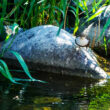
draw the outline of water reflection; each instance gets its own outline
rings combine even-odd
[[[36,77],[40,79],[49,82],[46,84],[44,84],[36,82],[26,83],[23,85],[15,85],[11,83],[1,80],[0,83],[0,110],[88,110],[88,109],[92,110],[104,110],[99,108],[97,109],[96,108],[98,107],[94,104],[97,104],[97,101],[102,102],[109,108],[110,106],[108,103],[110,101],[109,94],[106,93],[110,91],[109,84],[110,84],[108,81],[106,86],[99,87],[99,84],[98,81],[90,79],[84,78],[75,77],[69,76],[59,75],[55,75],[45,73],[41,73],[36,75]],[[104,100],[108,102],[106,103],[103,102],[103,101]],[[94,86],[94,85],[98,85],[98,86]],[[104,84],[106,83],[105,81]],[[93,108],[95,109],[90,109]]]

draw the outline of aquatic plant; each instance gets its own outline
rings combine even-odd
[[[0,72],[4,77],[8,79],[12,82],[17,84],[21,84],[20,81],[36,81],[45,83],[45,81],[38,80],[32,77],[30,72],[29,71],[29,70],[26,64],[21,56],[21,55],[16,52],[12,51],[10,51],[17,59],[22,67],[24,71],[25,74],[26,72],[26,75],[30,78],[28,79],[14,78],[12,76],[9,69],[8,68],[7,64],[5,63],[6,62],[1,59],[0,60]]]
[[[110,100],[110,81],[109,79],[106,83],[106,80],[104,84],[101,84],[100,82],[95,85],[93,85],[89,88],[82,88],[81,92],[80,90],[81,97],[84,97],[86,93],[86,98],[88,102],[88,110],[108,110],[110,107],[110,102],[109,104]],[[104,82],[103,80],[102,82]]]

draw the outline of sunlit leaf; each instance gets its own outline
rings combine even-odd
[[[104,37],[104,45],[106,54],[107,56],[107,43],[105,35]]]
[[[89,17],[87,21],[91,21],[92,20],[103,12],[103,10],[100,11],[94,14],[90,17]]]
[[[5,39],[5,42],[7,42],[11,35],[7,35]]]
[[[76,31],[77,32],[79,24],[79,0],[77,0],[77,4],[76,13],[75,25],[73,34],[75,35]]]
[[[74,32],[74,36],[77,31],[78,30],[78,26],[76,28],[75,26]]]
[[[2,68],[1,70],[2,74],[12,82],[14,83],[21,84],[17,82],[12,78],[12,77],[11,73],[10,73],[7,65],[4,61],[0,59],[0,63],[3,65],[4,69]],[[6,73],[3,73],[4,72]]]
[[[20,56],[17,52],[13,51],[9,51],[15,55],[22,67],[25,72],[31,80],[33,80],[35,79],[31,77],[33,76],[31,76],[27,66],[22,57],[21,58],[21,54]]]
[[[22,67],[24,71],[31,80],[32,81],[37,81],[41,82],[46,83],[45,81],[38,80],[32,77],[26,64],[21,56],[21,55],[14,51],[9,51],[15,55]]]

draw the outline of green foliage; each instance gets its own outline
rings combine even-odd
[[[17,84],[21,84],[16,81],[37,81],[45,83],[44,81],[38,80],[32,77],[30,73],[26,64],[21,56],[21,54],[20,56],[17,52],[11,51],[10,51],[15,57],[16,55],[16,57],[23,69],[26,74],[29,78],[30,79],[13,78],[9,70],[7,65],[4,61],[0,59],[0,70],[1,74],[12,82]]]
[[[11,51],[11,53],[13,53],[16,57],[21,65],[23,69],[27,75],[31,80],[34,80],[30,74],[30,73],[26,64],[23,59],[17,52]]]
[[[107,43],[106,38],[104,35],[105,35],[105,31],[106,31],[110,24],[110,19],[109,17],[105,24],[103,29],[98,38],[98,41],[103,35],[104,37],[104,45],[106,54],[107,56],[107,44],[109,43],[110,39],[109,39]]]
[[[4,19],[2,18],[0,18],[0,39],[3,40],[6,38],[6,34],[3,24]]]
[[[97,86],[93,86],[90,88],[85,88],[87,89],[84,88],[80,91],[81,97],[84,97],[86,92],[86,98],[87,98],[89,103],[88,106],[88,110],[108,110],[110,107],[110,102],[109,104],[110,100],[110,80],[107,80],[109,81],[105,84],[101,86],[95,85]]]
[[[83,1],[79,2],[79,7],[82,8],[83,11],[85,11],[85,13],[87,16],[88,17],[89,16],[87,4],[86,2],[89,0],[81,0]]]
[[[110,24],[110,17],[106,22],[102,31],[100,34],[99,38],[103,35],[105,34],[105,30],[107,29]]]
[[[79,0],[77,0],[76,4],[77,2],[76,13],[76,18],[75,23],[74,34],[73,32],[74,36],[76,32],[77,32],[79,24]]]
[[[0,65],[1,63],[0,67],[0,71],[2,75],[14,83],[16,83],[13,79],[9,71],[8,67],[4,61],[2,60],[0,60]]]
[[[107,43],[105,35],[104,38],[104,42],[105,52],[107,56]]]
[[[109,104],[110,100],[110,95],[108,94],[103,94],[102,96],[98,97],[97,97],[92,101],[90,102],[89,109],[87,110],[108,110],[110,106],[110,102]]]
[[[58,25],[60,24],[62,20],[62,15],[64,20],[66,10],[68,4],[68,0],[59,0],[61,1],[49,0],[20,0],[18,3],[18,0],[14,0],[14,2],[10,0],[7,3],[7,0],[3,0],[4,2],[3,1],[3,6],[1,5],[2,12],[0,13],[0,17],[4,18],[4,22],[5,24],[9,24],[15,22],[19,24],[20,26],[21,27],[26,28],[30,28],[38,25],[47,24],[51,24]]]
[[[94,2],[92,4],[93,8],[91,10],[94,14],[97,10],[98,9],[99,9],[101,4],[103,0],[98,0],[98,2],[96,2],[96,0],[94,0]]]
[[[2,6],[2,18],[5,16],[7,7],[7,0],[3,0],[2,3],[3,1]]]
[[[102,10],[98,12],[97,12],[87,19],[87,21],[91,21],[92,20],[102,13],[104,11]]]
[[[62,28],[63,27],[65,28],[68,24],[67,20],[67,15],[68,7],[72,8],[69,10],[74,14],[75,18],[74,34],[76,33],[79,27],[80,20],[79,16],[80,14],[79,9],[80,9],[84,12],[86,20],[85,21],[87,22],[93,20],[96,16],[100,14],[102,12],[96,13],[96,11],[102,6],[102,2],[104,0],[100,0],[96,2],[96,0],[93,1],[91,9],[87,6],[87,4],[88,0],[83,0],[79,2],[79,0],[72,0],[76,5],[76,7],[75,7],[71,5],[70,7],[70,4],[71,0],[35,0],[20,0],[18,3],[18,0],[14,0],[14,2],[10,0],[9,1],[5,0],[3,0],[3,5],[1,5],[2,12],[0,13],[0,17],[3,18],[3,23],[8,24],[15,22],[21,27],[26,28],[30,28],[35,26],[47,24],[51,24],[56,25]],[[106,0],[105,4],[103,4],[104,6],[105,5],[110,2]]]

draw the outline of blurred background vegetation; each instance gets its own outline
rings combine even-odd
[[[80,18],[83,17],[84,17],[89,20],[88,21],[92,20],[95,16],[90,19],[91,16],[94,15],[97,10],[102,6],[104,6],[110,4],[110,2],[109,0],[105,0],[105,2],[102,0],[93,0],[91,10],[87,5],[88,0],[0,0],[0,31],[2,31],[3,24],[4,25],[9,25],[14,23],[15,21],[21,27],[25,29],[26,29],[40,25],[51,24],[59,26],[63,28],[68,27],[73,29],[74,27],[74,35],[78,28],[80,22]]]

